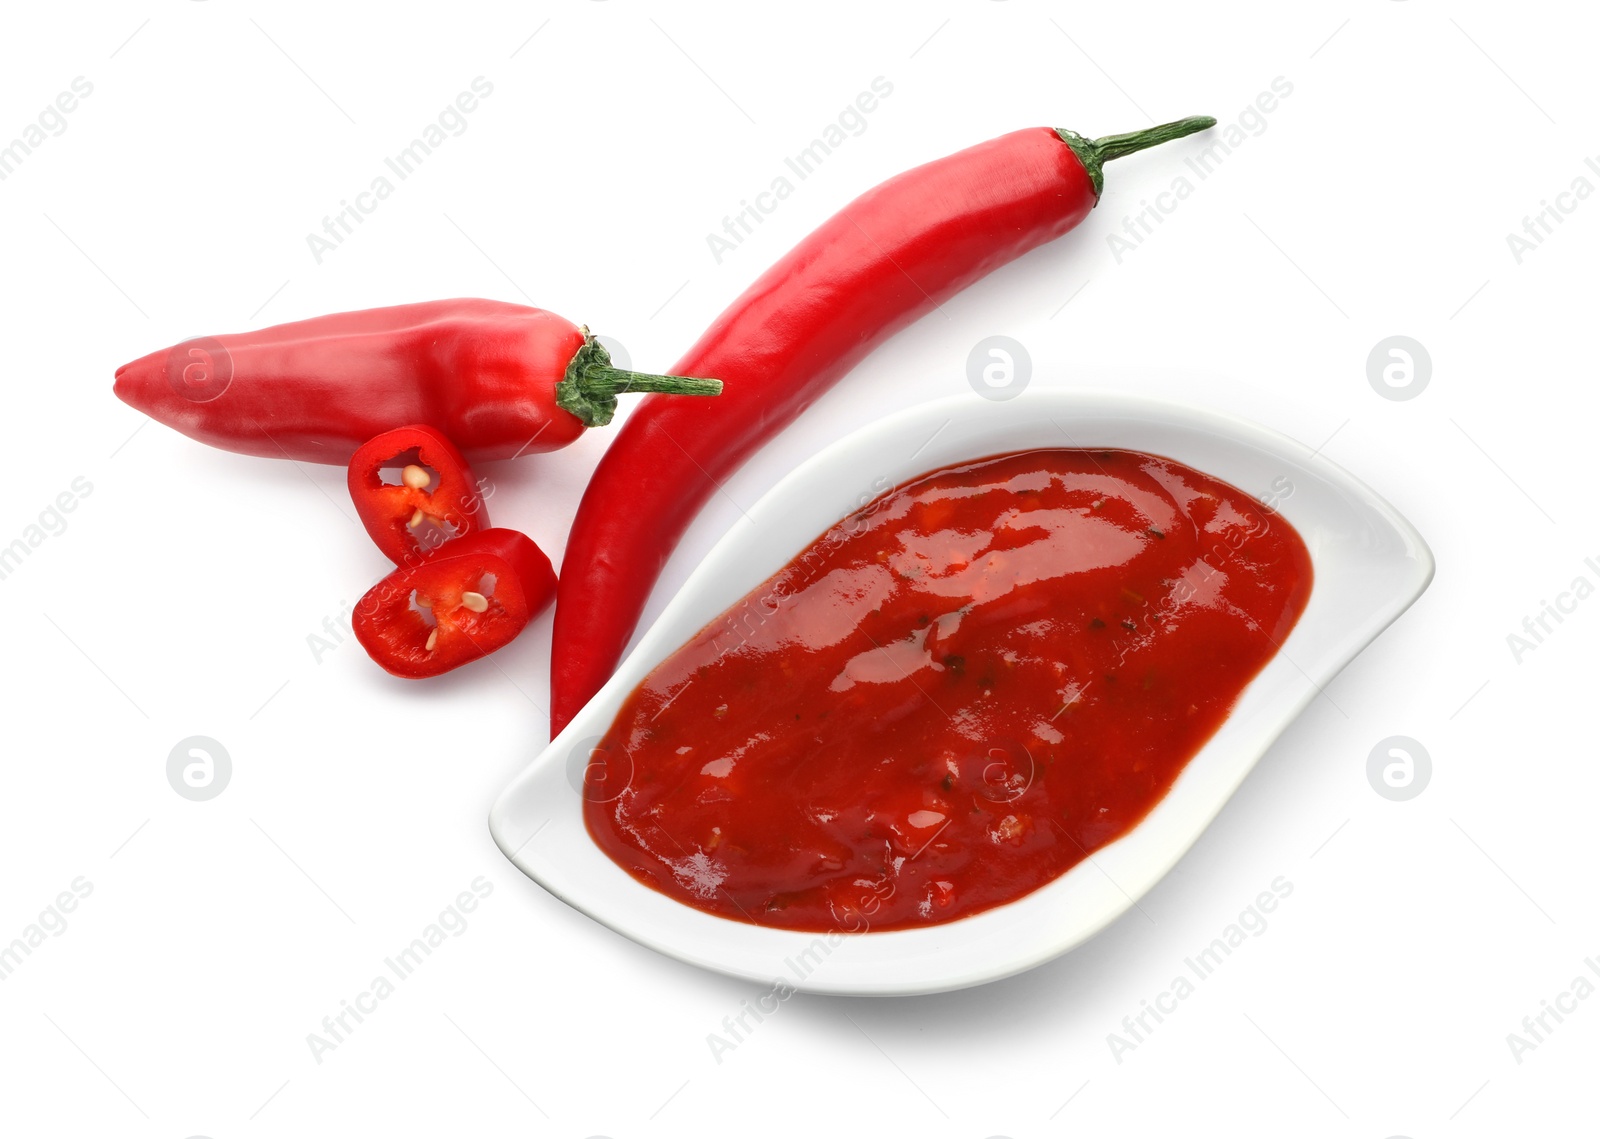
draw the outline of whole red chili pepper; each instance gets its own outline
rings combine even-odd
[[[357,449],[348,466],[348,488],[360,519],[379,549],[398,565],[412,564],[438,549],[441,544],[491,526],[484,497],[474,473],[457,448],[440,433],[425,425],[409,425],[378,435]],[[383,481],[382,470],[400,467],[399,484]]]
[[[528,537],[511,529],[487,529],[455,540],[418,564],[399,567],[362,596],[351,615],[354,634],[372,659],[390,673],[407,678],[423,678],[441,674],[493,652],[513,640],[553,598],[557,580],[547,557]]]
[[[717,380],[642,374],[611,367],[609,355],[588,331],[544,310],[490,300],[455,299],[328,315],[247,333],[193,339],[124,365],[116,372],[115,393],[128,404],[186,435],[219,448],[259,456],[344,465],[365,440],[401,425],[423,423],[441,430],[475,461],[557,450],[576,439],[586,427],[609,423],[619,394],[627,391],[715,396],[722,388]]]
[[[1198,117],[1093,141],[1069,131],[1038,128],[1014,132],[904,173],[865,193],[813,232],[738,297],[682,359],[676,371],[719,374],[730,386],[713,405],[647,398],[636,408],[603,456],[582,499],[564,555],[554,628],[551,732],[558,733],[613,673],[666,559],[699,509],[726,477],[886,337],[992,270],[1075,227],[1100,199],[1104,162],[1215,125],[1210,117]]]

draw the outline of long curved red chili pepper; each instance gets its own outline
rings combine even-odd
[[[667,557],[704,502],[765,440],[784,427],[882,340],[997,267],[1069,231],[1087,215],[1101,196],[1103,162],[1213,126],[1215,119],[1198,117],[1093,141],[1069,131],[1038,128],[1014,132],[903,173],[860,196],[801,242],[732,303],[673,370],[724,377],[728,387],[716,401],[643,400],[604,454],[583,496],[564,554],[554,626],[551,731],[557,734],[613,673]]]
[[[644,374],[618,369],[590,332],[544,310],[490,300],[454,299],[328,315],[245,333],[192,339],[124,365],[116,371],[115,394],[135,408],[195,439],[222,449],[265,457],[346,465],[363,442],[402,425],[423,424],[439,430],[475,462],[554,450],[575,440],[586,427],[608,424],[623,391],[716,395],[722,388],[717,380]]]

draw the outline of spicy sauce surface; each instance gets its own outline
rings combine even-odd
[[[1057,449],[1004,455],[933,472],[885,493],[842,521],[657,667],[628,698],[594,754],[585,783],[585,821],[597,845],[639,880],[684,903],[731,919],[798,930],[909,928],[944,922],[1014,900],[1047,883],[1140,822],[1229,712],[1239,693],[1274,654],[1303,610],[1312,585],[1311,558],[1295,530],[1242,491],[1170,460],[1136,452]]]

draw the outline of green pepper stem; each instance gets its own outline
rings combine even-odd
[[[1216,126],[1215,118],[1208,116],[1192,116],[1137,131],[1090,140],[1072,131],[1058,128],[1056,133],[1076,154],[1090,177],[1097,201],[1103,189],[1103,164],[1112,160]]]
[[[1216,118],[1208,116],[1193,116],[1138,131],[1108,136],[1093,140],[1091,145],[1099,154],[1102,162],[1107,162],[1144,149],[1193,134],[1216,125]]]
[[[582,331],[585,339],[570,361],[563,378],[556,386],[556,404],[580,419],[586,427],[603,426],[611,421],[617,405],[616,396],[630,392],[650,392],[679,395],[714,396],[723,392],[721,380],[642,373],[614,367],[604,346],[584,327]]]
[[[634,392],[649,392],[688,395],[719,395],[723,388],[722,381],[714,379],[651,374],[619,369],[609,365],[591,364],[582,369],[578,381],[581,388],[591,396],[601,398]]]

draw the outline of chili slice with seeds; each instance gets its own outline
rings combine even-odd
[[[448,438],[427,425],[404,426],[375,436],[356,451],[348,467],[347,485],[361,521],[379,549],[398,565],[415,564],[444,543],[486,529],[490,524],[486,506],[475,476],[466,459]],[[399,484],[385,482],[381,471],[401,466]]]
[[[415,565],[399,567],[367,592],[356,606],[351,622],[356,638],[374,661],[395,676],[415,679],[439,675],[484,656],[510,643],[553,599],[557,580],[548,558],[531,539],[513,529],[491,528],[450,541],[446,548]]]

